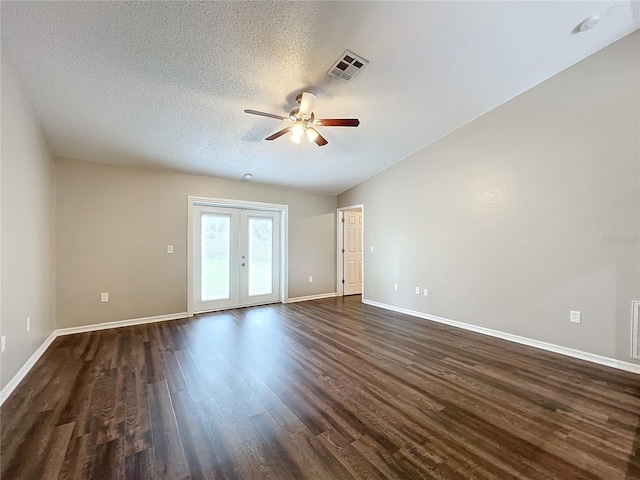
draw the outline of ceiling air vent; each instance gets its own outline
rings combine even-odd
[[[360,72],[369,62],[363,58],[349,50],[345,50],[341,57],[335,62],[328,72],[329,76],[336,78],[346,82],[350,81],[360,73]]]

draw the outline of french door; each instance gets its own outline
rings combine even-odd
[[[192,211],[192,263],[192,303],[194,312],[200,312],[276,302],[280,301],[280,212],[276,211],[194,205]]]

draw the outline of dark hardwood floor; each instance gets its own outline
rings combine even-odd
[[[640,479],[640,377],[638,376],[360,304],[360,296],[258,307],[197,316],[189,319],[58,337],[1,410],[1,479],[161,479],[239,478],[304,479],[555,479]]]

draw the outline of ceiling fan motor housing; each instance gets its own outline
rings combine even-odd
[[[315,117],[313,112],[311,112],[309,116],[305,118],[302,118],[299,114],[299,108],[295,108],[290,111],[289,115],[289,119],[294,122],[302,121],[307,122],[313,122]]]

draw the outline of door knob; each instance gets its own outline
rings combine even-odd
[[[242,262],[242,266],[245,266],[245,262]]]

